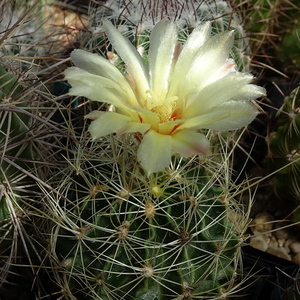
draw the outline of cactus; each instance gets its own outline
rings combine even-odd
[[[266,162],[270,169],[275,172],[273,186],[276,193],[283,202],[284,200],[283,209],[287,214],[292,213],[292,219],[294,223],[299,223],[300,188],[299,188],[300,162],[300,157],[299,153],[300,149],[300,90],[298,86],[289,96],[284,99],[284,102],[278,113],[276,122],[272,131],[267,141],[268,143],[269,151]]]
[[[211,156],[196,156],[188,159],[174,154],[167,169],[151,173],[144,170],[136,157],[142,136],[138,133],[104,136],[94,143],[87,132],[88,121],[84,120],[84,128],[73,128],[70,120],[69,131],[74,136],[71,141],[69,132],[65,137],[66,151],[60,159],[62,167],[47,183],[56,189],[44,191],[43,196],[45,224],[40,228],[40,235],[49,241],[47,249],[48,255],[56,281],[64,296],[71,299],[190,299],[224,299],[238,290],[236,281],[237,268],[240,261],[240,247],[244,240],[244,232],[248,219],[235,200],[242,188],[231,182],[230,156],[222,137],[218,142],[222,151],[214,150]],[[139,50],[146,62],[150,33],[154,24],[145,27],[153,16],[146,16],[143,24],[125,15],[120,17],[114,6],[120,8],[121,3],[109,2],[91,15],[96,16],[94,37],[89,40],[82,38],[82,43],[86,49],[95,49],[103,53],[109,49],[108,56],[121,70],[125,70],[102,31],[101,19],[106,11],[111,20],[118,24],[120,29],[124,26],[124,33]],[[213,20],[213,32],[225,30],[222,26],[241,26],[229,20],[238,20],[226,1],[199,1],[195,23],[190,24],[192,11],[182,2],[178,1],[184,8],[177,20],[173,10],[168,17],[181,23],[179,38],[184,42],[187,38],[190,30],[198,21]],[[80,98],[76,98],[78,105],[90,113],[92,107],[99,110],[105,110],[105,104],[89,104]],[[242,49],[232,51],[231,57],[237,59],[241,70],[247,70],[247,60],[237,58],[236,53],[243,54],[244,44]],[[146,2],[130,1],[130,5],[137,5],[134,10],[125,7],[136,14]],[[210,131],[202,131],[211,140],[216,139],[217,133]],[[246,39],[235,39],[235,50],[240,42],[245,43]],[[224,19],[216,17],[211,13],[224,14]],[[161,16],[156,15],[155,24]],[[144,24],[140,32],[135,33]],[[168,5],[163,0],[161,4]]]
[[[83,99],[75,99],[66,109],[57,97],[56,103],[43,86],[36,87],[30,85],[38,69],[34,64],[24,71],[24,61],[19,61],[21,80],[10,70],[9,51],[13,54],[19,47],[2,47],[6,62],[2,70],[3,99],[12,99],[9,107],[3,105],[2,114],[10,113],[10,119],[2,123],[1,142],[9,150],[4,157],[11,164],[1,170],[3,187],[7,184],[14,197],[12,202],[6,190],[2,189],[6,202],[14,206],[3,205],[0,210],[2,232],[1,249],[12,248],[7,222],[13,220],[12,215],[22,215],[24,221],[29,216],[34,220],[37,233],[29,226],[16,233],[26,233],[26,242],[30,231],[35,238],[44,237],[39,243],[45,246],[55,280],[67,298],[76,299],[193,299],[204,298],[224,299],[237,291],[236,274],[240,256],[240,246],[244,240],[243,234],[247,223],[247,217],[234,199],[240,192],[241,186],[235,186],[231,179],[230,160],[226,144],[215,147],[212,156],[198,156],[188,159],[173,155],[169,168],[151,175],[147,174],[136,158],[140,134],[104,137],[93,143],[87,133],[88,121],[82,121],[83,112],[74,106],[83,107],[86,113],[92,110]],[[144,6],[152,3],[148,1],[130,1],[127,10],[134,13],[130,16],[124,10],[120,15],[118,11],[123,5],[123,1],[111,1],[91,11],[91,19],[95,17],[93,37],[88,39],[83,36],[81,42],[87,50],[97,47],[98,52],[107,53],[121,70],[125,69],[102,33],[102,18],[104,14],[121,28],[143,55],[146,62],[149,45],[149,35],[155,24],[162,18],[175,20],[180,27],[179,38],[184,43],[192,30],[200,21],[211,20],[214,33],[236,28],[234,45],[231,55],[240,71],[247,71],[250,62],[244,51],[249,52],[247,41],[239,17],[226,1],[195,1],[197,7],[193,8],[185,1],[179,1],[169,4],[165,1],[158,1],[165,8]],[[34,47],[24,45],[22,55],[31,55]],[[12,178],[22,178],[23,187],[20,191]],[[218,134],[211,131],[202,131],[212,141]],[[55,107],[42,108],[43,97]],[[140,17],[138,10],[146,12],[149,8],[154,13]],[[19,246],[9,257],[15,259],[20,250]],[[104,110],[101,102],[100,107],[92,103],[93,108]],[[39,202],[41,193],[44,206]],[[33,261],[29,254],[28,260],[31,265]],[[52,136],[47,137],[50,129]],[[10,156],[16,161],[11,163]],[[23,228],[21,221],[18,228]],[[37,183],[41,190],[37,191]],[[40,263],[39,256],[36,264]]]
[[[88,121],[83,121],[83,115],[94,109],[104,110],[104,104],[96,105],[77,98],[65,108],[60,96],[55,102],[42,85],[37,88],[38,98],[30,84],[38,71],[33,64],[19,60],[9,61],[14,54],[24,57],[36,55],[35,48],[44,37],[45,31],[40,36],[28,34],[20,40],[20,32],[1,28],[1,54],[4,60],[0,70],[1,101],[0,114],[0,150],[4,149],[0,174],[0,255],[5,258],[0,271],[5,284],[11,281],[11,263],[17,261],[21,243],[26,252],[32,246],[29,233],[37,234],[26,222],[40,216],[45,220],[35,219],[37,228],[50,260],[55,281],[66,298],[77,299],[197,299],[224,299],[237,292],[236,274],[248,216],[235,201],[242,187],[231,182],[231,155],[237,144],[237,134],[233,132],[220,134],[212,131],[203,131],[212,145],[211,155],[194,157],[189,159],[174,155],[168,168],[148,176],[137,160],[136,155],[141,136],[139,134],[103,137],[94,143],[87,134]],[[175,20],[180,27],[179,40],[183,43],[200,21],[211,21],[213,34],[230,29],[235,29],[235,40],[231,55],[240,71],[248,71],[250,63],[247,28],[250,33],[261,33],[256,37],[255,54],[280,57],[280,62],[275,64],[279,70],[293,70],[290,47],[298,48],[297,26],[290,22],[281,40],[271,38],[278,33],[276,26],[283,28],[287,20],[297,20],[291,1],[240,1],[229,1],[248,13],[255,27],[244,27],[244,22],[227,1],[216,0],[194,1],[108,1],[103,5],[92,3],[90,14],[91,34],[83,33],[79,40],[82,48],[105,55],[123,72],[125,68],[103,31],[102,21],[104,17],[110,19],[141,53],[144,60],[148,64],[149,36],[155,24],[161,19]],[[296,178],[299,174],[299,103],[298,88],[286,101],[279,116],[277,124],[269,140],[270,158],[268,162],[273,171],[279,170],[274,178],[274,186],[278,195],[293,198],[293,220],[299,222],[298,210],[299,188]],[[57,46],[48,48],[60,52],[65,41],[47,39]],[[44,1],[27,1],[42,9]],[[43,110],[44,103],[39,102],[42,94],[49,108]],[[11,44],[5,44],[5,38],[16,36]],[[278,41],[279,46],[270,52],[270,45]],[[38,57],[49,49],[40,47]],[[26,22],[24,18],[16,29],[21,29]],[[29,264],[33,264],[32,256],[28,255]],[[44,206],[39,202],[41,193]],[[41,189],[37,190],[36,181]]]
[[[72,299],[194,299],[202,298],[219,299],[233,293],[234,282],[240,253],[240,244],[244,241],[242,236],[247,220],[238,226],[236,218],[231,216],[241,210],[232,198],[234,193],[228,194],[228,181],[220,177],[223,171],[221,166],[209,174],[197,157],[190,160],[175,157],[169,170],[148,177],[135,159],[136,145],[129,136],[104,138],[100,143],[90,144],[89,139],[84,135],[68,161],[68,167],[63,171],[64,179],[59,184],[59,192],[65,196],[59,199],[53,194],[48,194],[44,199],[49,210],[46,214],[53,223],[49,251],[58,282],[65,295]]]

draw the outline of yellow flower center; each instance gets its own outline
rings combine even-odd
[[[176,108],[176,104],[178,97],[174,96],[167,98],[166,97],[168,91],[166,90],[165,89],[159,98],[152,90],[147,90],[146,93],[146,102],[143,106],[149,109],[153,112],[157,113],[157,114],[159,118],[159,122],[162,123],[167,122],[173,119],[173,112],[174,112]],[[157,103],[165,103],[163,104],[156,105],[154,104],[159,104]]]
[[[169,121],[171,117],[173,109],[172,109],[171,105],[165,106],[167,105],[159,105],[152,108],[151,111],[157,113],[159,118],[160,123],[163,123]]]

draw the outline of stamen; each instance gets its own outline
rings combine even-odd
[[[161,124],[162,123],[169,121],[172,113],[172,108],[169,104],[169,106],[163,105],[159,105],[152,108],[151,111],[157,113]]]
[[[177,115],[178,115],[177,102],[178,98],[177,96],[173,96],[168,98],[165,98],[168,92],[168,90],[163,90],[159,98],[152,90],[147,90],[146,93],[146,98],[143,107],[152,111],[153,112],[157,113],[157,114],[159,118],[159,123],[162,123],[170,121],[176,119]]]

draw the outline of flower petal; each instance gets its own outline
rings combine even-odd
[[[184,130],[172,135],[172,142],[173,150],[181,155],[181,156],[188,157],[195,155],[202,154],[207,154],[207,153],[209,149],[209,142],[207,138],[202,134],[195,131],[189,130]]]
[[[136,112],[141,123],[146,123],[151,125],[151,128],[157,131],[157,127],[159,123],[159,119],[158,114],[148,110],[141,107],[135,107],[135,112]]]
[[[196,95],[192,99],[183,112],[183,116],[186,117],[187,116],[192,117],[206,113],[212,108],[220,105],[225,102],[229,100],[253,79],[253,75],[234,72],[236,73],[230,73],[224,77],[208,85]],[[244,100],[243,98],[239,100]]]
[[[143,138],[138,150],[137,156],[142,166],[148,173],[148,175],[162,170],[169,165],[172,153],[172,137],[169,135],[163,135],[158,133],[153,130],[149,130]]]
[[[130,75],[133,76],[137,91],[140,97],[144,97],[145,93],[149,88],[148,77],[149,77],[148,72],[148,68],[145,64],[140,54],[127,38],[126,38],[114,27],[110,21],[104,19],[103,26],[108,37],[108,38],[126,65],[129,70]]]
[[[181,83],[181,88],[180,92],[183,97],[186,97],[191,94],[197,93],[211,81],[211,79],[216,73],[224,64],[228,58],[231,49],[233,44],[234,38],[233,32],[221,32],[208,40],[199,50],[196,57],[193,62],[185,78]]]
[[[158,98],[160,101],[163,91],[168,89],[169,77],[171,71],[175,46],[177,42],[177,31],[175,23],[163,20],[156,24],[150,36],[150,45],[148,57],[149,57],[150,75],[150,88]],[[159,102],[153,106],[161,104]]]
[[[171,134],[175,131],[177,127],[179,127],[181,123],[184,123],[184,120],[180,119],[176,120],[162,123],[159,123],[157,128],[157,132],[161,133],[162,134]]]
[[[93,138],[94,139],[113,133],[117,132],[129,122],[131,121],[131,118],[114,112],[104,112],[101,114],[97,113],[99,115],[97,119],[93,121],[89,127],[88,131],[90,132]],[[96,116],[96,114],[91,113],[84,117],[88,118],[90,117],[92,118]]]
[[[100,111],[95,110],[84,116],[84,118],[88,119],[95,120],[102,116],[105,112],[101,111]]]
[[[217,107],[213,109],[209,113],[202,115],[189,119],[184,123],[180,126],[179,131],[187,128],[194,129],[211,129],[221,131],[235,130],[243,127],[247,125],[253,121],[258,113],[256,106],[252,103],[248,101],[228,101]]]
[[[238,91],[237,92],[235,95],[233,95],[231,99],[234,100],[242,100],[240,99],[247,100],[252,100],[266,95],[266,91],[265,88],[252,84],[247,84],[247,85]]]
[[[194,29],[188,38],[179,56],[172,74],[169,93],[168,96],[178,96],[178,88],[188,72],[191,65],[194,60],[197,53],[204,43],[209,39],[211,32],[211,22],[203,22],[198,26]]]
[[[108,60],[96,54],[91,53],[87,51],[77,49],[72,51],[71,55],[71,59],[75,66],[92,74],[102,76],[112,80],[122,85],[129,85],[122,73]]]
[[[64,71],[65,79],[69,82],[72,87],[68,93],[70,95],[83,96],[88,98],[92,100],[92,101],[107,102],[118,107],[123,107],[127,105],[134,106],[138,105],[136,97],[127,81],[125,81],[122,85],[118,82],[109,79],[102,76],[92,74],[87,71],[81,69],[76,67],[71,67]],[[113,93],[113,89],[115,89],[117,93]],[[114,94],[118,94],[117,98]],[[110,100],[107,99],[109,96]]]
[[[104,77],[99,75],[95,75],[89,72],[84,70],[77,67],[71,67],[66,70],[65,71],[65,77],[71,85],[78,85],[80,84],[88,86],[94,86],[104,88],[113,88],[117,90],[122,90],[120,87],[119,83],[116,82]],[[129,88],[130,87],[128,83],[127,84],[127,88]]]
[[[150,124],[144,123],[133,122],[129,122],[118,131],[117,132],[118,135],[120,135],[124,133],[133,133],[135,132],[144,133],[148,130],[150,129]]]
[[[248,101],[229,101],[217,108],[217,109],[222,111],[228,115],[228,116],[224,118],[206,125],[201,128],[217,130],[221,131],[236,130],[245,126],[251,123],[255,118],[259,112],[254,104]]]
[[[119,88],[118,84],[106,78],[88,73],[88,72],[80,69],[76,67],[69,67],[65,72],[65,79],[69,82],[72,87],[68,93],[70,95],[87,97],[93,101],[107,102],[116,106],[120,106],[122,107],[126,106],[127,99],[125,91]]]

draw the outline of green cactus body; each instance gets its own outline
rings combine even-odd
[[[268,165],[269,165],[272,171],[279,171],[275,174],[274,181],[274,187],[276,192],[280,198],[292,203],[291,211],[300,204],[300,189],[299,185],[300,167],[300,99],[299,86],[289,96],[285,98],[284,103],[280,111],[274,130],[270,133],[270,137],[268,141],[269,145]],[[295,222],[299,221],[299,209],[293,214]]]
[[[57,220],[53,230],[50,252],[60,266],[59,284],[71,299],[162,299],[218,299],[228,292],[235,278],[235,269],[241,241],[237,228],[228,216],[233,207],[224,200],[227,196],[220,185],[213,184],[211,178],[199,164],[198,159],[174,161],[175,170],[169,170],[148,178],[129,152],[119,154],[116,159],[107,147],[106,152],[99,150],[105,156],[86,160],[91,154],[87,149],[79,161],[80,167],[72,178],[67,176],[59,186],[68,200],[61,199],[60,204],[50,199],[51,220]],[[119,144],[121,151],[125,141]],[[74,169],[70,160],[70,169]]]

